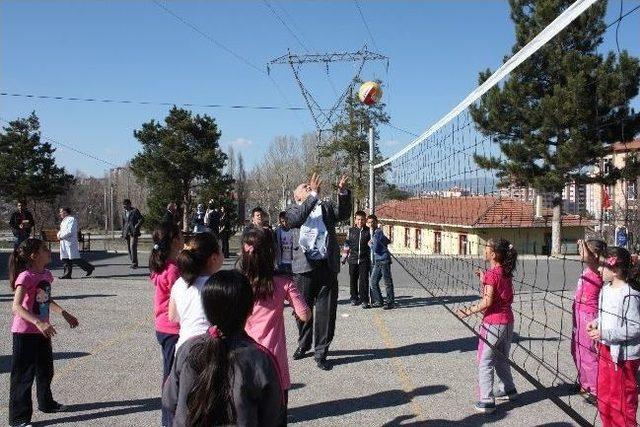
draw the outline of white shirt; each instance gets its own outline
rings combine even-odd
[[[327,240],[328,234],[326,226],[323,219],[321,203],[322,202],[318,201],[300,229],[299,244],[309,259],[317,260],[326,259],[327,255]]]
[[[602,288],[602,292],[600,316],[600,330],[606,330],[618,328],[620,322],[619,312],[625,296],[628,294],[628,290],[626,286],[615,288],[610,285],[607,285]]]
[[[171,290],[171,296],[174,300],[180,320],[180,325],[179,338],[176,344],[176,350],[187,340],[192,337],[205,333],[210,326],[210,324],[204,313],[201,300],[201,292],[204,285],[210,276],[200,276],[195,279],[194,283],[189,287],[182,277],[176,281]]]

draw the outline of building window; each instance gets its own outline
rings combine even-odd
[[[440,254],[442,249],[441,246],[441,239],[442,239],[440,231],[436,231],[435,233],[434,231],[434,254]]]
[[[421,249],[422,245],[422,236],[421,229],[415,229],[415,249],[417,250]]]
[[[462,255],[468,255],[468,239],[466,234],[460,234],[459,237],[459,254]]]
[[[391,242],[393,242],[393,235],[394,227],[393,225],[389,225],[388,228],[388,237]]]
[[[410,228],[406,228],[405,226],[404,231],[404,245],[406,248],[410,248]]]

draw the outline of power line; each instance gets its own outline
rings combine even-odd
[[[296,108],[291,106],[291,104],[283,91],[272,76],[266,71],[254,64],[246,58],[229,48],[215,39],[211,36],[200,29],[195,25],[171,10],[162,4],[157,0],[150,0],[155,4],[183,24],[190,28],[197,33],[219,48],[230,54],[251,68],[263,75],[266,75],[269,80],[273,85],[278,93],[283,99],[286,105],[291,109]],[[302,125],[305,126],[300,117],[296,113],[296,116]]]
[[[358,0],[354,0],[355,5],[358,11],[362,21],[371,40],[375,49],[379,50],[369,26],[367,22],[360,6]]]
[[[201,30],[196,26],[171,10],[157,0],[151,0],[152,2],[179,21],[199,34],[221,49],[260,73],[265,74],[264,70],[254,64],[246,58],[237,53],[225,45],[215,39],[208,34]]]
[[[289,26],[268,1],[269,0],[263,0],[263,2],[268,8],[271,12],[276,18],[285,28],[301,47],[307,52],[309,52],[309,50],[293,30]]]
[[[103,163],[110,166],[117,167],[120,165],[115,164],[83,151],[64,143],[62,143],[40,133],[41,138],[45,141],[64,148],[92,159]],[[9,124],[12,122],[0,116],[0,120]]]
[[[0,96],[24,98],[43,99],[59,101],[89,102],[96,103],[127,104],[136,105],[167,106],[199,107],[200,108],[215,108],[238,109],[268,110],[303,111],[307,109],[303,107],[262,106],[258,105],[238,105],[208,104],[186,103],[163,102],[128,100],[93,98],[74,97],[30,94],[0,92]]]

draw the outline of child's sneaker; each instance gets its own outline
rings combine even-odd
[[[502,394],[496,394],[495,396],[495,400],[498,401],[511,401],[516,399],[517,395],[517,391],[518,390],[514,389],[512,390],[506,391]]]
[[[496,410],[496,406],[494,402],[485,402],[479,401],[475,404],[474,408],[477,412],[486,413],[492,413]]]

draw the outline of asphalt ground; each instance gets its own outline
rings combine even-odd
[[[518,373],[514,375],[520,395],[517,401],[500,405],[493,415],[475,414],[473,408],[476,398],[476,356],[477,338],[433,297],[421,285],[440,296],[443,290],[456,290],[425,281],[419,284],[396,263],[393,268],[398,309],[385,311],[379,309],[363,310],[348,303],[348,279],[346,268],[340,274],[340,295],[335,336],[329,357],[335,365],[332,371],[320,371],[311,358],[290,362],[293,387],[289,396],[289,421],[291,425],[330,426],[456,425],[471,426],[490,424],[501,426],[566,426],[574,424],[568,416]],[[86,257],[98,266],[93,277],[85,279],[80,269],[74,269],[74,280],[53,282],[53,294],[60,304],[79,318],[80,327],[71,331],[59,317],[51,319],[59,332],[53,342],[56,372],[53,384],[54,398],[68,406],[68,412],[53,414],[34,413],[34,425],[160,426],[161,353],[153,329],[152,304],[153,291],[146,269],[130,270],[126,255],[95,251]],[[5,339],[0,341],[0,426],[6,422],[11,354],[10,324],[12,295],[6,281],[6,271],[0,271],[0,326],[5,332]],[[569,349],[564,352],[550,331],[520,327],[532,336],[519,335],[518,341],[539,353],[530,343],[542,345],[549,340],[565,360]],[[547,306],[555,294],[547,294],[541,299],[523,289],[523,298],[533,299],[523,304],[535,311],[540,304]],[[444,258],[441,264],[409,264],[424,271],[441,269],[462,277],[465,273],[453,269]],[[474,295],[460,283],[460,289],[468,292],[446,299],[453,306],[472,300]],[[292,318],[287,324],[289,356],[296,347],[296,329]],[[537,364],[529,365],[530,374],[541,379],[548,373]],[[584,405],[573,396],[572,406],[585,411]],[[552,270],[561,278],[561,266],[553,264]],[[54,275],[61,275],[60,265],[54,262]],[[526,351],[515,349],[514,356],[525,357]],[[141,254],[141,266],[147,255]],[[564,368],[571,374],[571,365]]]

